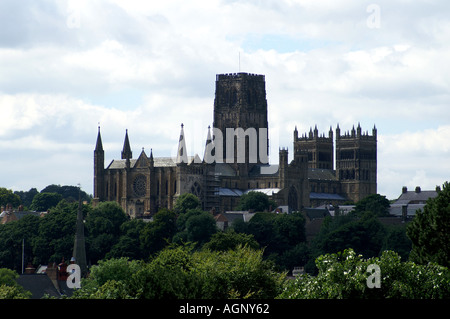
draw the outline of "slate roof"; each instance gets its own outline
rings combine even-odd
[[[400,196],[395,203],[396,204],[425,204],[428,199],[437,197],[438,192],[434,191],[422,191],[418,192],[414,191],[408,191],[406,192],[401,194]]]
[[[41,299],[46,294],[52,297],[60,298],[62,296],[55,287],[50,278],[45,274],[21,274],[16,280],[18,284],[19,284],[26,290],[32,292],[32,299]]]
[[[218,195],[221,196],[228,196],[239,197],[252,191],[259,192],[261,192],[269,196],[272,196],[272,193],[278,193],[280,190],[280,188],[272,188],[254,189],[250,189],[243,191],[239,189],[225,188],[221,187],[219,188],[218,189]]]
[[[335,181],[339,180],[337,178],[334,170],[326,169],[319,169],[309,168],[308,171],[308,179],[313,180],[326,180]]]
[[[345,201],[346,199],[340,195],[337,194],[323,193],[310,192],[310,199],[321,200],[336,200]]]
[[[173,159],[175,158],[169,157],[154,157],[154,166],[157,167],[175,167],[176,165],[176,160]],[[114,159],[109,165],[106,169],[124,169],[126,166],[126,160],[124,159],[120,159],[118,160]],[[190,163],[195,159],[193,158],[197,157],[197,161],[199,160],[201,161],[197,154],[196,156],[188,156],[188,163]],[[136,165],[137,159],[130,159],[130,167],[132,168]]]

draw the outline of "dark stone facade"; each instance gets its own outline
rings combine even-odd
[[[94,156],[94,203],[101,201],[117,201],[130,216],[139,218],[156,212],[163,207],[171,209],[179,195],[188,192],[195,194],[201,201],[203,210],[213,210],[217,213],[235,209],[242,194],[252,190],[257,190],[266,193],[281,206],[288,206],[290,211],[296,211],[306,207],[322,204],[335,204],[349,199],[354,201],[372,193],[376,193],[376,128],[373,136],[362,134],[359,125],[357,133],[341,136],[339,126],[336,130],[336,157],[333,151],[333,134],[331,129],[328,137],[319,137],[317,129],[308,136],[299,138],[296,128],[294,132],[294,152],[292,161],[288,161],[288,150],[284,148],[279,149],[279,165],[268,164],[268,117],[264,74],[233,73],[217,75],[214,105],[214,116],[213,129],[209,128],[203,159],[187,155],[183,124],[181,128],[177,158],[165,157],[153,157],[153,150],[148,156],[143,149],[137,159],[133,159],[128,135],[126,131],[121,159],[113,161],[105,168],[101,134],[99,129]],[[332,168],[336,158],[336,170]]]

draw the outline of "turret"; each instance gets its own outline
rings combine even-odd
[[[132,153],[128,136],[128,130],[126,130],[126,133],[124,142],[123,149],[121,153],[121,158],[124,159],[130,160],[132,157]]]
[[[179,140],[176,163],[179,164],[183,164],[181,163],[187,164],[188,160],[186,149],[186,146],[184,132],[183,128],[184,126],[182,122],[181,127],[181,128]]]

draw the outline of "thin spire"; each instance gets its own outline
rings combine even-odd
[[[123,149],[121,154],[121,158],[124,159],[131,159],[132,157],[132,153],[128,136],[128,131],[126,128],[126,132]]]
[[[210,156],[214,156],[215,155],[211,153],[215,151],[213,149],[214,147],[212,137],[211,138],[210,126],[208,126],[208,132],[206,141],[204,154],[203,161],[209,163],[211,163],[212,158],[211,160]]]
[[[75,259],[75,263],[80,267],[81,273],[81,277],[84,277],[87,273],[87,268],[85,244],[84,227],[82,207],[81,196],[81,188],[79,184],[79,199],[77,215],[76,226],[76,230],[72,257]]]
[[[188,161],[186,149],[185,137],[184,136],[184,131],[183,126],[184,128],[183,122],[181,125],[181,129],[180,133],[178,150],[177,154],[177,158],[176,163],[178,164],[183,163],[187,163]]]
[[[96,144],[95,151],[103,151],[102,141],[101,136],[100,130],[100,126],[98,126],[98,133],[97,140]]]

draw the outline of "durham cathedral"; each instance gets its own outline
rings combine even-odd
[[[208,131],[203,158],[188,155],[186,150],[184,128],[181,124],[177,157],[154,157],[152,150],[148,156],[143,150],[136,158],[132,153],[129,138],[126,131],[120,159],[114,159],[105,167],[105,156],[99,127],[94,156],[94,204],[103,201],[117,201],[132,218],[140,218],[156,212],[161,208],[172,209],[178,197],[185,193],[192,193],[200,199],[203,210],[220,213],[235,210],[242,195],[252,191],[264,192],[287,212],[325,205],[341,205],[346,202],[356,202],[377,191],[377,131],[374,125],[371,133],[362,131],[360,125],[342,133],[338,124],[334,133],[331,127],[328,133],[319,133],[317,127],[299,136],[296,126],[293,132],[292,161],[288,160],[288,148],[279,148],[279,161],[277,165],[268,163],[268,113],[264,75],[244,73],[216,74],[213,125]],[[230,139],[229,132],[234,134]]]

